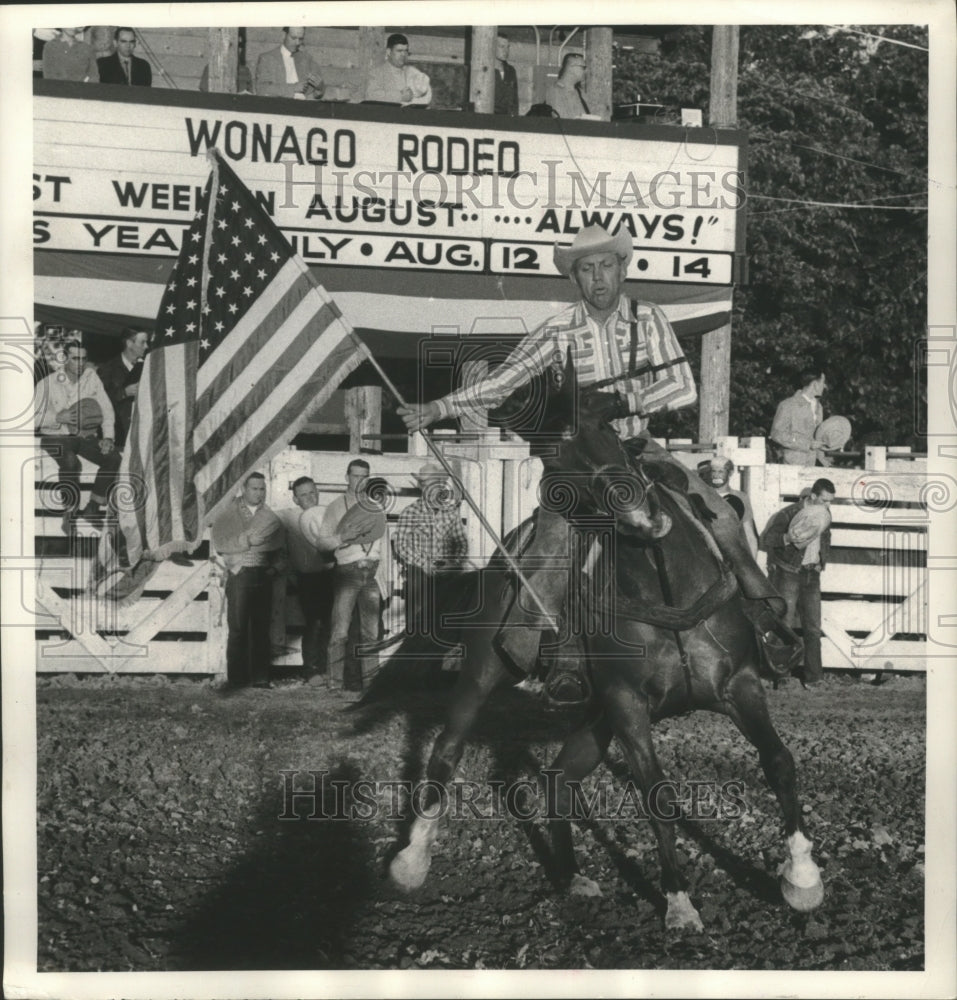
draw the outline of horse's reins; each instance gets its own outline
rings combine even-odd
[[[631,319],[629,325],[630,332],[629,355],[628,369],[620,375],[610,377],[588,385],[586,390],[599,390],[618,383],[634,379],[646,374],[653,374],[686,363],[685,355],[680,355],[674,359],[660,364],[653,364],[649,362],[639,367],[637,366],[638,334],[639,328],[637,310],[637,303],[633,298],[630,302]],[[644,411],[634,411],[623,415],[645,416]]]

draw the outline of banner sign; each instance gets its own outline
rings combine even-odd
[[[734,255],[743,249],[744,176],[740,142],[720,142],[716,132],[681,128],[627,129],[607,125],[549,122],[550,131],[522,131],[523,118],[512,123],[470,115],[391,112],[392,120],[363,120],[373,109],[355,105],[302,107],[300,103],[251,98],[236,99],[229,111],[156,103],[154,90],[149,103],[99,99],[102,88],[72,88],[83,96],[35,98],[34,242],[37,249],[176,257],[208,172],[205,151],[215,146],[251,188],[306,261],[328,267],[447,271],[479,275],[556,276],[550,252],[557,239],[571,240],[579,229],[596,221],[612,231],[625,227],[635,248],[630,277],[644,281],[731,285]],[[335,119],[321,116],[335,106]]]

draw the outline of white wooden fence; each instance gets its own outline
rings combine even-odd
[[[825,668],[925,671],[926,667],[928,576],[928,528],[924,463],[896,449],[868,449],[865,470],[765,465],[765,439],[724,438],[713,449],[736,464],[732,484],[749,493],[759,531],[776,510],[796,499],[801,489],[823,475],[835,482],[831,560],[822,577]],[[225,610],[221,575],[209,560],[207,543],[198,550],[192,568],[163,562],[134,606],[123,609],[85,593],[97,538],[66,538],[49,500],[49,485],[56,480],[56,463],[44,455],[36,461],[35,516],[37,559],[36,669],[40,672],[123,672],[223,674],[225,670]],[[499,537],[518,525],[536,507],[540,465],[523,444],[502,442],[495,433],[479,444],[446,437],[442,447]],[[292,506],[290,484],[300,475],[311,475],[319,486],[323,505],[343,490],[349,454],[287,449],[267,469],[269,504],[275,509]],[[385,476],[394,490],[390,522],[418,495],[411,476],[428,457],[423,440],[415,436],[408,454],[368,455],[373,475]],[[273,632],[274,664],[299,664],[302,620],[291,582],[279,580],[275,589]],[[473,559],[481,565],[496,546],[464,503],[462,509]],[[392,594],[383,619],[387,638],[402,629],[403,611],[398,593],[398,566],[391,566]],[[662,442],[691,469],[714,452],[686,441]],[[83,482],[89,487],[94,469],[84,466]]]

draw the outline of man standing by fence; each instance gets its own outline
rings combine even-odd
[[[828,479],[821,478],[796,502],[777,512],[768,523],[761,535],[760,547],[768,553],[768,569],[771,582],[788,603],[789,624],[799,621],[803,636],[805,657],[802,678],[805,688],[819,683],[823,676],[821,649],[821,574],[826,564],[830,546],[831,503],[835,495],[835,485]]]

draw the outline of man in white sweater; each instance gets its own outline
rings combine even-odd
[[[87,366],[87,349],[75,339],[65,345],[66,359],[62,369],[51,373],[37,384],[35,398],[35,426],[41,447],[57,461],[61,489],[65,495],[64,532],[68,529],[70,520],[80,506],[80,456],[98,466],[90,499],[80,516],[97,524],[107,504],[108,491],[115,481],[121,458],[114,446],[114,410],[100,379],[93,368]]]

